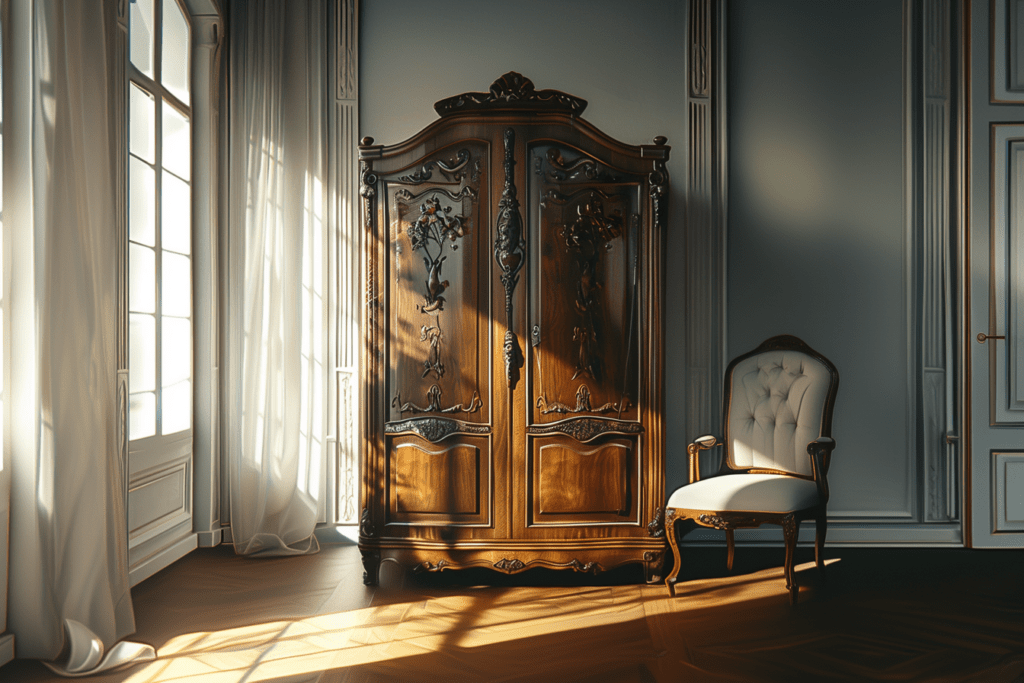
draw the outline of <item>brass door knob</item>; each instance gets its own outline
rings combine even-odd
[[[983,344],[989,339],[1005,339],[1005,335],[988,335],[984,333],[979,333],[977,336],[977,341]]]

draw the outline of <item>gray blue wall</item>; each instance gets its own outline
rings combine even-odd
[[[906,233],[904,209],[902,4],[900,0],[844,1],[806,0],[730,0],[728,26],[729,225],[728,242],[728,356],[736,356],[772,334],[789,333],[799,336],[837,364],[841,377],[834,424],[837,448],[830,476],[832,495],[829,513],[898,514],[911,510],[912,460],[907,436],[908,372],[904,252]]]
[[[839,443],[832,471],[833,498],[829,508],[842,516],[896,516],[912,508],[915,473],[907,435],[907,356],[904,276],[902,1],[729,0],[728,27],[729,139],[728,358],[747,350],[768,336],[784,332],[798,335],[836,362],[842,376],[834,430]],[[523,0],[512,3],[474,0],[365,0],[361,6],[360,63],[360,133],[388,145],[404,140],[435,119],[434,101],[466,90],[483,91],[501,74],[512,69],[530,77],[538,88],[561,89],[590,101],[584,117],[612,136],[637,145],[664,134],[673,148],[670,218],[667,333],[670,340],[683,337],[682,299],[685,273],[671,264],[682,257],[686,22],[687,3],[680,0]],[[668,426],[667,485],[671,489],[685,482],[685,433],[681,430],[684,392],[678,348],[668,345],[666,374]]]

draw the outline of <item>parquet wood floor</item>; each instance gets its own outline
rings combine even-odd
[[[640,569],[626,568],[597,576],[536,570],[509,577],[484,570],[411,576],[385,563],[378,588],[363,587],[358,549],[327,545],[315,556],[267,559],[236,558],[229,547],[198,550],[133,590],[137,627],[134,638],[157,647],[157,661],[87,680],[108,683],[214,682],[343,683],[474,681],[528,681],[597,683],[809,681],[853,681],[1024,683],[1024,552],[950,549],[828,549],[827,581],[822,581],[805,547],[797,551],[800,604],[790,607],[782,578],[783,548],[738,548],[734,572],[725,572],[725,548],[690,548],[675,598],[661,586],[642,585]],[[37,662],[18,660],[0,669],[0,681],[32,683],[59,681]]]

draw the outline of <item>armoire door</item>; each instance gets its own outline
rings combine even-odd
[[[491,324],[490,148],[490,139],[452,139],[438,142],[439,149],[381,177],[381,224],[387,227],[384,259],[379,260],[386,289],[386,408],[384,466],[377,479],[385,500],[383,533],[392,537],[431,537],[430,527],[438,530],[438,539],[455,531],[461,537],[488,537],[506,532],[507,516],[496,514],[506,503],[505,441],[492,425],[507,420],[507,404],[493,395],[491,355],[494,335]]]
[[[640,524],[644,465],[642,443],[639,350],[644,332],[642,306],[649,299],[642,293],[641,250],[643,246],[644,176],[629,173],[582,149],[586,140],[552,140],[542,134],[526,144],[524,181],[527,189],[530,262],[526,286],[529,305],[526,314],[529,339],[527,358],[522,447],[515,449],[525,460],[513,470],[524,479],[519,518],[525,519],[525,535],[539,537],[564,533],[564,527],[600,524],[608,535]]]

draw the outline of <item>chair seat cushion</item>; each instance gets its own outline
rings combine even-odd
[[[815,506],[819,500],[816,484],[809,480],[774,474],[729,474],[709,478],[678,488],[669,498],[666,508],[717,511],[788,512]]]

